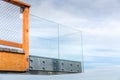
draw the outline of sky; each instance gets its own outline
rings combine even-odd
[[[37,79],[52,80],[65,80],[69,78],[69,80],[97,80],[119,80],[120,78],[118,74],[120,73],[119,69],[120,67],[120,41],[120,36],[119,38],[120,32],[120,9],[120,1],[118,0],[38,0],[40,1],[34,0],[22,0],[32,4],[31,10],[30,14],[32,14],[40,17],[40,23],[46,27],[42,28],[38,26],[32,27],[31,28],[31,34],[30,32],[31,37],[31,41],[35,41],[32,43],[37,45],[37,42],[43,45],[48,45],[43,47],[48,48],[52,48],[53,50],[51,54],[53,53],[53,55],[48,56],[51,57],[56,57],[59,55],[55,54],[57,51],[57,40],[58,39],[54,38],[58,34],[57,30],[58,28],[58,24],[62,24],[62,26],[63,26],[65,31],[60,33],[65,33],[61,35],[64,35],[66,32],[66,28],[69,33],[69,30],[75,33],[79,31],[81,36],[81,31],[82,31],[83,42],[84,68],[84,73],[80,74],[65,75],[47,76],[24,76],[22,79],[25,80],[29,77],[31,78],[31,80]],[[75,49],[72,50],[75,50],[79,46],[81,49],[81,42],[79,43],[79,40],[81,40],[81,37],[79,39],[78,36],[74,38],[78,40],[78,42],[73,44],[78,44],[76,48],[74,45]],[[72,58],[69,56],[74,54],[70,53],[72,54],[66,54],[66,57],[65,57],[61,55],[62,58],[68,59],[67,57],[69,57],[74,60],[76,60],[76,58]],[[6,78],[13,79],[10,74],[9,76],[5,78],[2,74],[1,79],[1,80],[8,79]],[[47,55],[45,51],[45,50],[41,49],[44,50],[41,52],[45,52],[43,55],[38,53],[35,53],[35,55],[40,55],[45,56]],[[32,50],[30,51],[37,51],[33,49],[35,48],[38,50],[37,48],[41,46],[34,47],[34,45],[31,45]],[[80,56],[82,55],[77,52],[76,52],[75,56]],[[46,38],[52,37],[52,42],[50,39],[46,39],[44,36],[48,37]],[[38,22],[34,23],[33,21],[34,25],[39,25]],[[33,19],[38,20],[34,17],[30,17]],[[54,43],[55,46],[49,46]],[[17,75],[20,80],[21,76]],[[40,40],[45,41],[41,43],[40,42]],[[63,25],[68,26],[68,27],[64,27]],[[46,33],[43,33],[45,29]],[[14,79],[18,80],[17,77]],[[48,36],[48,33],[52,33],[50,34]],[[45,25],[47,24],[47,28]],[[69,39],[69,38],[70,37],[66,38]],[[72,39],[71,36],[70,39]],[[78,57],[77,60],[79,60]],[[43,37],[42,39],[40,38]]]

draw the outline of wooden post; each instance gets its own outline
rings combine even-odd
[[[28,61],[29,55],[29,8],[27,7],[20,7],[23,8],[23,14],[22,12],[23,16],[23,43],[22,47],[25,52],[26,61],[27,59]],[[26,65],[26,67],[29,67],[29,63],[27,61]]]

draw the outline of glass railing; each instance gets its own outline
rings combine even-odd
[[[39,56],[48,57],[57,58],[58,56],[58,24],[47,21],[34,16],[31,16],[30,29],[30,53],[31,55],[35,55]]]
[[[78,61],[82,61],[82,33],[81,31],[75,30],[75,29],[68,26],[64,26],[60,24],[58,24],[54,22],[49,21],[33,15],[31,15],[30,18],[30,54],[33,55],[41,56],[46,57],[62,59],[69,60]]]

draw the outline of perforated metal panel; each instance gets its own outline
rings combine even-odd
[[[57,59],[42,57],[34,56],[30,56],[30,66],[29,70],[32,71],[44,71],[59,72],[74,73],[78,73],[82,72],[81,66],[81,62],[72,61]]]

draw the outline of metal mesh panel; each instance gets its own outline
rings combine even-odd
[[[0,1],[0,40],[4,40],[13,42],[22,43],[22,19],[20,17],[20,8],[11,4],[7,3],[3,1]]]

